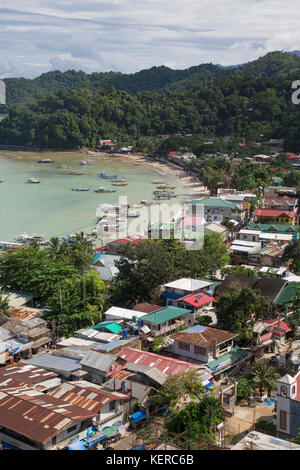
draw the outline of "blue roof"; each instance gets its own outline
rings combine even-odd
[[[80,440],[77,440],[73,442],[68,446],[68,450],[87,450],[86,448]]]
[[[138,423],[147,417],[147,414],[146,413],[142,411],[139,411],[130,416],[135,421],[133,422]]]
[[[200,325],[196,325],[192,327],[185,330],[184,329],[184,333],[198,333],[206,330],[207,328],[207,327]]]

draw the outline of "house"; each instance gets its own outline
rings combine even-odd
[[[262,208],[258,208],[254,214],[256,222],[261,223],[284,223],[294,225],[298,225],[298,209],[289,210],[271,209]]]
[[[200,378],[204,386],[209,386],[212,376],[206,367],[202,365],[189,362],[172,357],[164,356],[146,351],[141,351],[131,348],[123,348],[118,354],[119,360],[123,362],[124,368],[130,370],[133,364],[156,369],[167,376],[178,374],[183,374],[192,368],[197,370]],[[155,381],[157,379],[157,372]]]
[[[201,293],[193,294],[189,294],[177,300],[176,305],[177,303],[177,307],[182,308],[190,309],[194,314],[201,314],[204,308],[211,307],[214,300],[215,299],[204,292],[199,292]]]
[[[109,242],[104,246],[95,249],[95,252],[99,252],[104,253],[111,255],[117,255],[120,247],[125,246],[129,244],[134,246],[142,242],[148,238],[145,235],[141,234],[136,234],[134,235],[130,235],[126,237],[116,240]]]
[[[172,345],[172,351],[174,354],[194,359],[203,363],[208,363],[213,360],[218,358],[224,354],[230,352],[233,347],[233,339],[237,337],[237,334],[209,327],[197,325],[183,331],[175,334],[170,338],[174,341]]]
[[[217,233],[221,234],[222,237],[224,241],[227,239],[228,229],[219,222],[209,222],[204,224],[204,234],[208,234]]]
[[[40,368],[55,372],[65,379],[70,379],[76,377],[76,372],[81,370],[80,358],[76,358],[64,357],[60,355],[53,353],[45,353],[26,360],[25,359],[26,364],[30,364]]]
[[[300,227],[300,226],[294,226],[291,224],[283,224],[257,223],[253,223],[248,225],[248,229],[251,230],[258,230],[265,233],[280,234],[290,234],[295,235]]]
[[[94,258],[93,265],[99,274],[100,278],[104,281],[112,281],[113,278],[117,275],[119,271],[117,267],[115,266],[115,262],[120,260],[120,257],[118,256],[106,254],[96,252]]]
[[[21,321],[13,319],[10,319],[3,324],[2,323],[2,327],[10,331],[22,340],[26,340],[26,343],[31,343],[31,351],[34,355],[39,352],[53,341],[50,335],[50,331],[47,326],[47,322],[41,318],[35,317],[25,321]]]
[[[172,305],[176,306],[176,303],[178,299],[190,294],[194,294],[203,291],[207,292],[211,292],[214,282],[209,280],[203,280],[187,278],[181,278],[181,279],[174,281],[164,285],[165,291],[163,294],[165,301],[165,305]]]
[[[134,306],[132,310],[140,312],[143,312],[144,314],[149,313],[151,313],[158,310],[163,307],[160,305],[156,305],[145,302],[143,303],[139,303]]]
[[[284,451],[289,451],[300,450],[300,445],[279,438],[274,436],[255,431],[251,431],[237,443],[230,448],[231,451],[240,451],[249,450],[258,451],[262,450],[265,451],[277,451],[275,450]]]
[[[239,289],[248,288],[252,289],[257,290],[263,295],[269,297],[269,299],[275,303],[277,299],[284,289],[288,284],[284,279],[272,278],[267,277],[257,278],[246,276],[234,274],[229,274],[220,285],[217,286],[215,293],[215,297],[219,297],[224,294],[228,292],[232,289]]]
[[[248,264],[251,253],[257,251],[261,245],[258,243],[254,241],[245,241],[238,239],[234,241],[230,247],[230,256],[231,262],[233,265],[238,264]]]
[[[75,436],[86,435],[87,428],[92,424],[92,420],[96,417],[97,413],[93,411],[70,404],[67,407],[65,402],[59,399],[38,391],[33,389],[21,392],[17,389],[8,393],[0,391],[0,441],[3,448],[17,450],[53,450],[66,448],[68,444]]]
[[[113,306],[104,313],[105,319],[108,321],[131,321],[135,322],[146,313],[142,311],[141,311],[122,308]],[[161,308],[160,306],[157,308]]]
[[[286,245],[280,246],[272,245],[268,245],[268,246],[253,250],[248,254],[248,259],[249,264],[256,266],[278,267],[283,266],[288,266],[288,262],[282,262],[282,258],[284,251]]]
[[[295,209],[298,205],[298,199],[296,198],[286,196],[283,196],[279,197],[264,197],[262,204],[262,208],[282,210],[288,210],[290,211]]]
[[[86,380],[96,384],[101,385],[108,379],[112,372],[121,369],[118,364],[116,355],[107,354],[103,354],[95,351],[91,351],[90,353],[81,360],[81,369],[87,373]]]
[[[95,342],[106,343],[117,340],[121,337],[123,328],[118,323],[110,321],[106,321],[92,327],[88,328],[84,328],[79,330],[74,333],[74,336],[79,338],[91,340]]]
[[[196,216],[197,206],[204,206],[204,215],[206,222],[217,221],[228,221],[232,219],[239,221],[245,219],[245,211],[238,202],[232,202],[224,200],[219,197],[212,197],[199,200],[195,200],[187,203],[188,209],[188,215],[192,216]]]
[[[253,328],[254,336],[256,343],[253,349],[256,358],[262,357],[265,352],[270,352],[275,342],[282,344],[285,342],[287,333],[291,331],[287,324],[283,321],[283,317],[278,319],[273,319],[263,320],[256,323]]]
[[[58,398],[64,402],[73,405],[75,405],[83,409],[95,412],[94,425],[100,430],[104,426],[112,426],[121,420],[121,424],[126,424],[132,411],[130,405],[130,396],[117,392],[112,392],[107,389],[95,384],[92,384],[86,381],[76,381],[74,382],[65,382],[59,386],[54,391],[50,392],[50,396]]]
[[[151,336],[154,337],[167,336],[173,333],[176,328],[193,323],[194,317],[190,309],[179,308],[174,306],[169,306],[148,314],[147,314],[140,318],[140,321],[151,330]]]
[[[300,422],[300,371],[298,371],[296,375],[293,377],[287,374],[277,380],[277,403],[276,407],[277,413],[276,424],[278,437],[285,439],[289,439],[293,438],[299,434]]]
[[[62,382],[57,373],[51,372],[23,362],[18,362],[20,363],[0,368],[0,392],[4,391],[9,393],[10,390],[16,388],[20,391],[24,391],[33,387],[40,392],[48,392],[59,385]]]

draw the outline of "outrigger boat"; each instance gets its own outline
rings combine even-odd
[[[48,163],[46,164],[54,163],[54,160],[48,159],[42,159],[37,161],[39,162],[37,163]]]
[[[84,192],[89,191],[89,188],[72,188],[72,191],[77,191]]]
[[[72,171],[72,172],[68,174],[70,175],[85,175],[86,173],[78,171]]]
[[[118,179],[117,175],[116,175],[112,173],[107,172],[105,173],[101,173],[97,175],[100,177],[106,179],[111,179],[115,180]]]
[[[117,192],[116,190],[104,188],[105,187],[101,187],[101,188],[94,190],[94,192],[99,193],[112,193]]]
[[[80,163],[80,165],[92,165],[93,163],[91,161],[87,160],[82,160]]]
[[[111,184],[114,186],[127,186],[128,184],[128,182],[115,182]]]
[[[26,183],[35,184],[41,183],[39,182],[41,181],[34,178],[28,178],[30,179],[26,180]]]

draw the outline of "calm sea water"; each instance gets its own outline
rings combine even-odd
[[[159,175],[157,171],[145,165],[136,165],[125,157],[119,158],[104,156],[95,161],[92,166],[80,166],[80,161],[89,157],[83,154],[33,154],[32,160],[28,160],[28,154],[20,152],[8,154],[4,152],[0,154],[0,178],[5,180],[0,186],[0,240],[12,240],[17,236],[25,232],[30,235],[36,234],[46,237],[64,235],[94,228],[95,224],[96,209],[99,203],[117,204],[120,196],[127,196],[129,203],[139,202],[143,199],[153,199],[153,190],[157,187],[151,183],[155,180],[170,182],[171,178],[165,175]],[[122,187],[113,187],[110,182],[97,176],[100,172],[111,172],[128,181],[128,186]],[[172,179],[172,185],[176,186],[175,193],[182,196],[186,191],[180,181]],[[112,189],[117,189],[117,193],[96,194],[92,190],[103,186]],[[25,184],[27,178],[35,178],[40,180],[41,184]],[[36,161],[46,158],[55,160],[54,164],[41,164]],[[83,171],[87,175],[75,176],[69,176],[69,171]],[[70,188],[90,188],[90,192],[73,192]],[[69,169],[57,169],[58,165],[67,165]]]

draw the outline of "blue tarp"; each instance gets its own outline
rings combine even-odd
[[[145,445],[141,445],[139,446],[135,446],[129,449],[132,450],[147,450],[146,446]]]
[[[133,422],[138,423],[140,422],[147,417],[147,414],[146,413],[142,411],[139,411],[135,413],[136,414],[131,415],[131,418],[135,421]]]
[[[68,450],[87,450],[86,448],[80,440],[77,440],[73,442],[69,445]]]

